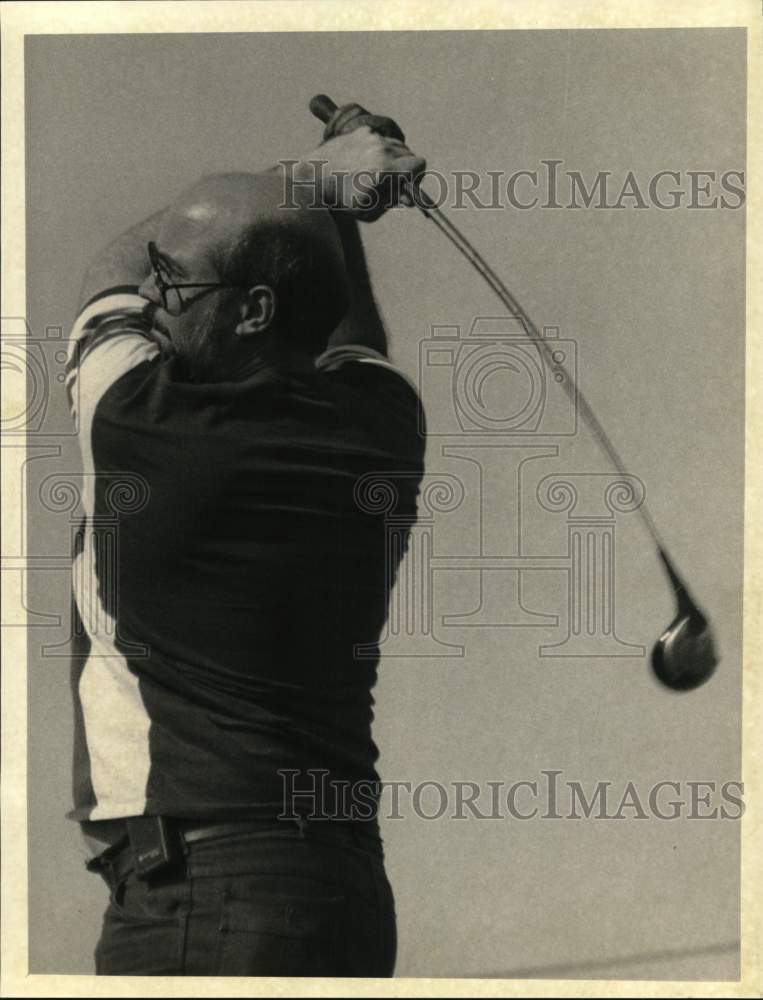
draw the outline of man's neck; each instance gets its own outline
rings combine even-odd
[[[274,371],[281,374],[307,374],[315,371],[315,356],[304,350],[274,338],[268,342],[264,341],[256,345],[241,362],[235,365],[235,371],[231,371],[231,378],[240,381],[264,371]]]

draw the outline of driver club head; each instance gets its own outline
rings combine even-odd
[[[710,624],[696,606],[684,600],[680,602],[677,615],[659,638],[652,651],[652,668],[657,678],[665,685],[676,691],[684,691],[696,688],[709,679],[719,661]]]

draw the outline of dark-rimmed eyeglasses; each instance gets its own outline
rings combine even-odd
[[[172,281],[164,259],[153,241],[148,243],[148,254],[157,290],[161,298],[163,308],[171,315],[178,316],[194,301],[201,296],[193,296],[189,299],[185,299],[181,294],[181,290],[210,290],[238,287],[227,283],[207,282],[180,283]]]

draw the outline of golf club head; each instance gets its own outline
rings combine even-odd
[[[680,602],[677,615],[659,638],[652,651],[652,667],[655,674],[662,683],[674,690],[683,691],[694,689],[708,680],[715,670],[718,660],[711,625],[697,607]]]

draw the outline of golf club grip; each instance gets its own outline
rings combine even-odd
[[[326,94],[318,94],[312,98],[309,105],[309,109],[311,113],[325,124],[329,121],[337,109],[337,105]]]

